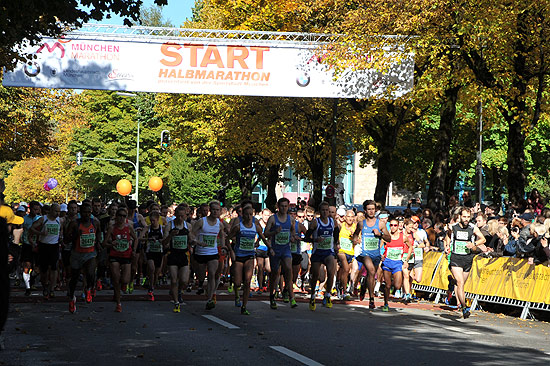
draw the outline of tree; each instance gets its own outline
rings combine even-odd
[[[111,92],[95,91],[87,91],[82,93],[83,105],[89,115],[89,119],[84,127],[76,129],[70,147],[72,157],[80,150],[85,157],[92,158],[128,160],[135,162],[136,156],[137,120],[140,120],[140,196],[143,200],[154,197],[152,193],[147,189],[148,179],[154,175],[166,179],[167,153],[160,148],[160,134],[162,130],[169,129],[169,125],[154,113],[155,100],[153,95],[141,93],[135,98],[127,98]],[[116,191],[115,187],[118,180],[125,178],[133,182],[135,178],[135,172],[133,166],[129,163],[85,159],[83,164],[75,169],[75,174],[79,187],[90,194],[107,198],[112,197]]]
[[[21,51],[21,46],[27,42],[34,46],[44,37],[59,37],[68,30],[81,27],[83,23],[92,20],[101,20],[105,17],[110,17],[110,12],[124,17],[124,25],[132,25],[132,21],[138,22],[142,0],[113,0],[109,1],[97,0],[78,0],[73,1],[59,0],[40,1],[34,0],[19,0],[17,1],[3,1],[0,16],[0,41],[0,67],[6,67],[11,70],[18,61],[25,62],[25,56]],[[166,5],[168,0],[154,0],[156,5]]]
[[[187,152],[178,148],[172,155],[167,173],[168,182],[172,199],[176,202],[186,202],[191,205],[198,205],[202,203],[207,202],[213,198],[213,194],[217,190],[218,186],[216,177],[212,173],[214,172],[207,167],[199,165],[196,157],[189,156]]]
[[[522,2],[483,2],[472,7],[466,7],[462,13],[463,23],[460,30],[459,44],[463,58],[475,76],[479,84],[489,89],[508,128],[507,171],[507,185],[509,197],[512,202],[517,202],[524,198],[526,182],[525,157],[525,147],[527,132],[536,127],[544,110],[544,105],[547,100],[548,80],[550,73],[550,64],[548,60],[550,37],[550,8],[548,3],[531,0]]]

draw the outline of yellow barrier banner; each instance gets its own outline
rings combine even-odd
[[[550,268],[546,264],[543,264],[535,266],[534,283],[534,288],[530,300],[532,302],[550,304]]]
[[[494,258],[484,258],[477,255],[474,259],[473,266],[468,279],[465,285],[465,291],[474,294],[490,296],[497,296],[516,300],[550,304],[550,268],[544,265],[539,265],[529,264],[527,259],[522,259],[506,257]]]
[[[430,251],[423,254],[423,258],[422,275],[422,279],[419,285],[431,286],[433,275],[437,268],[439,259],[443,256],[443,253]]]
[[[431,286],[437,288],[444,290],[447,290],[449,286],[449,282],[448,278],[451,273],[449,269],[449,263],[446,254],[441,254],[443,257],[440,262],[433,279]]]

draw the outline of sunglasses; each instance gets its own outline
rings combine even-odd
[[[400,225],[396,224],[390,224],[390,227],[397,227]]]
[[[306,216],[304,215],[297,215],[298,218],[303,218]]]

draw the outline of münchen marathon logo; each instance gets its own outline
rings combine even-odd
[[[65,49],[63,45],[59,42],[55,42],[52,47],[47,42],[40,46],[36,52],[37,54],[42,52],[45,47],[49,53],[53,53],[56,49],[60,49],[61,53],[61,58],[65,57]],[[40,73],[41,69],[40,65],[36,62],[29,62],[25,65],[24,70],[25,74],[30,77],[36,77]],[[57,74],[53,70],[53,75]]]

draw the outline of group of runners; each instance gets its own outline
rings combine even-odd
[[[439,249],[433,247],[417,216],[404,217],[402,213],[391,213],[378,209],[374,201],[364,201],[362,213],[335,207],[323,202],[316,208],[291,206],[288,199],[280,198],[274,215],[267,209],[256,213],[251,202],[246,200],[226,214],[217,200],[193,210],[185,202],[170,209],[151,202],[140,214],[134,200],[125,204],[113,203],[104,208],[100,199],[88,200],[79,205],[75,200],[63,205],[53,204],[46,208],[36,201],[21,205],[16,211],[24,219],[21,228],[13,227],[14,234],[19,232],[21,276],[28,296],[31,292],[33,273],[39,272],[44,298],[54,297],[59,281],[67,281],[70,313],[75,313],[77,305],[76,288],[81,280],[85,302],[92,302],[96,292],[109,284],[114,290],[115,311],[122,312],[121,293],[131,293],[136,285],[146,285],[149,299],[155,301],[155,288],[163,277],[171,279],[169,290],[174,312],[179,312],[184,292],[196,283],[198,295],[206,293],[206,310],[216,307],[216,292],[223,278],[229,281],[228,290],[235,294],[235,304],[243,315],[251,314],[247,307],[253,282],[257,293],[269,292],[270,308],[277,309],[278,294],[293,308],[297,307],[295,291],[306,291],[309,295],[309,309],[314,311],[317,305],[316,298],[320,295],[322,305],[331,309],[333,296],[348,301],[357,295],[361,301],[368,294],[369,308],[375,309],[375,296],[382,292],[384,299],[383,311],[389,311],[389,299],[391,295],[404,301],[411,301],[411,283],[422,279],[422,260],[424,252]],[[456,293],[465,318],[470,315],[464,296],[464,285],[475,253],[483,249],[485,239],[476,226],[470,223],[470,209],[457,210],[446,231],[444,248],[449,254],[451,270],[457,284]]]

